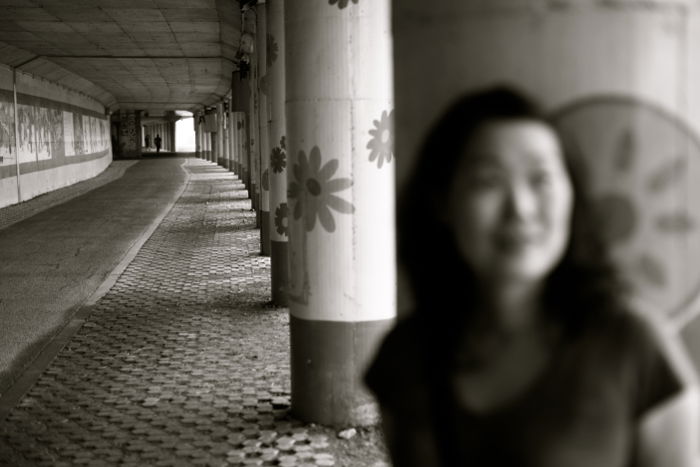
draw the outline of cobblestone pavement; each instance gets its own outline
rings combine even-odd
[[[228,172],[203,160],[188,159],[186,168],[192,176],[185,192],[114,286],[91,310],[85,323],[7,417],[0,428],[0,465],[16,466],[111,465],[155,466],[224,465],[310,466],[352,465],[363,466],[385,465],[385,455],[376,429],[363,429],[351,440],[338,439],[332,429],[297,422],[288,415],[290,395],[288,317],[286,309],[270,307],[269,258],[259,256],[259,232],[255,227],[255,216],[242,184]]]

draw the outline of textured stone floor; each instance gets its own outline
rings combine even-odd
[[[88,319],[0,425],[0,465],[16,466],[111,465],[155,466],[224,465],[313,466],[349,465],[366,466],[384,465],[385,455],[376,429],[363,430],[352,440],[337,439],[333,430],[296,421],[290,417],[288,310],[269,307],[269,259],[259,256],[259,232],[255,227],[255,215],[241,183],[226,171],[208,162],[190,158],[185,166],[192,176],[184,194],[110,291],[89,310]]]

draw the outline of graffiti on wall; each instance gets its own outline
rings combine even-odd
[[[105,150],[109,148],[109,129],[107,120],[85,115],[64,111],[63,114],[63,126],[65,150],[65,155],[70,157],[78,155],[95,153]]]
[[[95,153],[109,149],[109,124],[106,119],[51,107],[35,105],[19,104],[17,110],[19,141],[18,152],[15,148],[14,112],[13,99],[6,95],[0,95],[0,165],[10,165],[16,163],[15,157],[17,152],[21,163],[33,162],[61,157]]]
[[[0,165],[6,165],[15,164],[15,145],[14,122],[14,109],[12,100],[0,94]]]
[[[121,123],[119,140],[121,151],[125,153],[132,151],[138,151],[140,148],[140,142],[137,137],[137,124],[136,114],[133,112],[122,112],[120,118]]]
[[[19,104],[18,109],[19,135],[19,154],[20,162],[28,162],[51,159],[59,150],[63,151],[63,143],[62,118],[61,111],[56,109],[31,105]]]

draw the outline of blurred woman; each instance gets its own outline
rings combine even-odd
[[[683,373],[668,351],[669,341],[628,305],[626,291],[610,261],[588,208],[588,201],[574,161],[567,159],[558,132],[535,104],[517,92],[504,88],[495,88],[460,98],[442,117],[427,138],[401,200],[398,217],[399,256],[413,289],[416,309],[387,336],[365,379],[380,403],[388,446],[395,466],[447,466],[594,467],[651,466],[675,467],[695,465],[698,415],[693,377]]]

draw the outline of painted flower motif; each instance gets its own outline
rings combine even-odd
[[[334,232],[336,227],[331,209],[341,213],[349,214],[354,212],[355,208],[351,203],[332,194],[346,189],[352,186],[352,180],[348,178],[332,178],[339,166],[339,159],[332,159],[322,166],[320,149],[315,145],[311,151],[308,158],[303,151],[299,152],[299,162],[293,165],[294,181],[289,184],[288,197],[296,201],[294,208],[294,219],[300,219],[303,215],[306,230],[310,232],[314,228],[317,216],[322,227],[328,232]]]
[[[288,207],[287,203],[281,203],[275,210],[275,214],[274,221],[277,233],[280,235],[288,236]]]
[[[270,165],[274,173],[281,173],[286,167],[286,153],[282,147],[276,147],[272,149],[270,160]]]
[[[387,163],[391,161],[393,154],[394,139],[393,128],[393,117],[394,113],[393,110],[387,114],[387,111],[383,111],[379,121],[374,120],[374,129],[369,130],[369,134],[373,137],[366,146],[370,150],[369,161],[372,162],[376,160],[379,168],[381,168],[385,160]]]
[[[329,0],[329,5],[333,5],[337,4],[340,10],[348,6],[350,0]],[[353,3],[357,4],[359,0],[352,0]]]
[[[279,46],[272,34],[267,34],[266,49],[266,60],[268,68],[271,67],[276,60],[279,54]]]
[[[270,96],[270,85],[269,76],[270,75],[266,74],[264,76],[260,77],[259,82],[259,89],[262,94],[266,96]]]
[[[261,183],[263,190],[268,191],[269,191],[270,187],[269,176],[269,169],[265,169],[265,170],[262,175],[261,180],[262,178]]]

